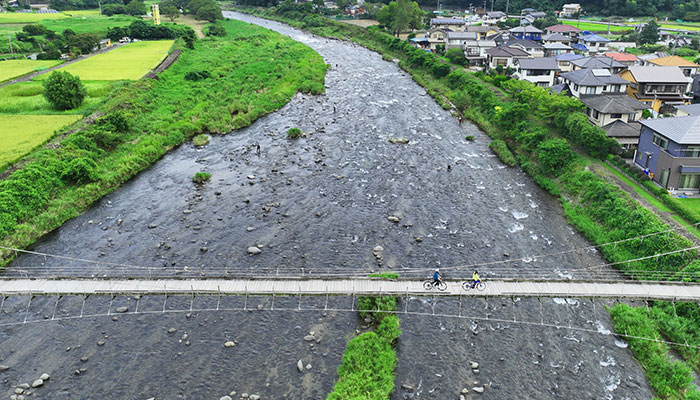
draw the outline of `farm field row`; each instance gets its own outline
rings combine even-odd
[[[68,18],[72,16],[77,17],[95,16],[99,15],[99,11],[95,9],[96,10],[87,10],[69,11],[58,13],[16,13],[12,12],[4,13],[0,13],[0,24],[19,24],[34,23],[42,21],[53,20]]]
[[[4,169],[8,163],[13,162],[52,137],[55,131],[80,119],[82,115],[0,115],[0,124],[3,128],[0,138],[0,170]]]
[[[59,69],[78,76],[84,81],[125,80],[136,80],[141,78],[160,63],[166,56],[174,41],[169,39],[161,41],[144,41],[131,43],[114,50],[82,60]],[[34,79],[41,80],[46,79],[50,74],[43,74]]]
[[[59,60],[32,60],[22,59],[20,60],[12,60],[0,61],[0,83],[38,70],[41,70],[52,67],[63,62]]]
[[[141,19],[141,18],[123,15],[107,16],[94,15],[89,17],[77,17],[51,20],[41,21],[41,25],[55,32],[60,33],[69,28],[76,33],[106,33],[107,29],[111,27],[123,27],[127,26],[133,22]]]

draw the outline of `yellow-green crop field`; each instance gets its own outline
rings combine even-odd
[[[159,64],[166,56],[174,41],[170,40],[162,41],[142,41],[128,44],[120,48],[82,60],[64,67],[58,70],[69,72],[74,75],[78,75],[83,81],[92,80],[138,80]],[[43,74],[34,79],[45,79],[51,74]]]
[[[61,63],[63,61],[53,60],[31,60],[24,59],[20,60],[12,60],[0,61],[0,83],[10,79],[30,73],[36,70],[46,69]]]
[[[56,19],[67,18],[68,15],[61,13],[11,13],[0,13],[0,24],[34,23],[46,20],[51,20]]]
[[[95,16],[100,15],[99,10],[97,9],[93,9],[89,10],[77,10],[63,11],[62,14],[64,14],[68,16],[78,17],[91,16]]]
[[[3,128],[0,131],[0,168],[4,168],[9,163],[26,154],[49,139],[53,135],[55,131],[80,119],[82,115],[0,115],[0,124]]]
[[[92,81],[84,82],[87,91],[87,95],[81,107],[77,109],[62,111],[54,110],[43,95],[43,89],[42,82],[33,81],[17,83],[0,88],[0,114],[33,114],[37,115],[48,114],[81,114],[91,107],[102,102],[113,90],[119,86],[119,82],[111,81]]]

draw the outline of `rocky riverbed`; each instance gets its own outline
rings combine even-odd
[[[506,268],[513,276],[582,276],[578,269],[604,262],[594,250],[543,256],[589,245],[566,224],[560,205],[519,170],[505,167],[487,148],[489,139],[470,123],[460,124],[394,64],[363,48],[348,43],[314,37],[283,25],[236,13],[227,16],[266,26],[313,47],[329,64],[326,95],[316,96],[298,95],[282,109],[231,135],[213,138],[207,146],[184,145],[36,245],[35,251],[98,260],[98,264],[23,255],[10,266],[8,275],[20,270],[43,274],[126,276],[149,275],[361,275],[388,268],[405,276],[425,276],[438,264],[450,277],[470,276],[473,264],[514,259]],[[31,395],[37,398],[218,399],[234,391],[269,398],[322,399],[332,386],[345,342],[361,325],[352,312],[327,313],[262,310],[187,312],[128,315],[117,313],[116,306],[134,310],[134,300],[92,296],[89,307],[116,315],[23,324],[23,318],[51,319],[56,298],[8,298],[0,317],[19,324],[1,327],[0,363],[11,367],[0,374],[7,395],[46,372],[52,377]],[[526,398],[645,399],[653,396],[628,348],[607,333],[613,328],[601,305],[583,301],[499,299],[460,301],[452,298],[434,307],[454,315],[460,310],[473,319],[408,314],[403,317],[395,398]],[[432,314],[430,298],[417,298],[399,306]],[[79,314],[82,298],[59,299],[67,313]],[[212,173],[211,182],[195,186],[190,179],[199,170]],[[297,140],[286,139],[287,129],[298,126],[305,134]],[[506,271],[504,264],[481,268],[482,276]],[[590,329],[578,330],[541,326],[540,304],[546,323]],[[320,343],[303,340],[313,332],[324,332]],[[163,299],[151,299],[148,307],[158,311]],[[190,298],[179,298],[181,309],[188,310]]]

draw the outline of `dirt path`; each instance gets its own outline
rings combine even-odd
[[[678,228],[678,233],[695,243],[700,243],[698,237],[689,232],[684,226],[673,218],[675,213],[671,211],[661,211],[654,205],[637,193],[634,188],[609,171],[609,170],[599,163],[592,163],[591,166],[594,172],[603,177],[609,182],[614,184],[627,193],[629,197],[638,202],[641,206],[657,215],[667,224],[674,228]]]
[[[13,84],[21,82],[25,82],[30,80],[37,76],[42,75],[74,63],[92,57],[96,55],[105,53],[120,47],[124,45],[123,43],[118,43],[109,47],[101,49],[87,55],[83,55],[77,58],[44,70],[35,72],[0,84],[0,88]]]

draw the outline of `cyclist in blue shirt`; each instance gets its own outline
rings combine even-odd
[[[433,284],[436,285],[440,282],[441,282],[441,278],[438,267],[434,270],[433,279]]]

